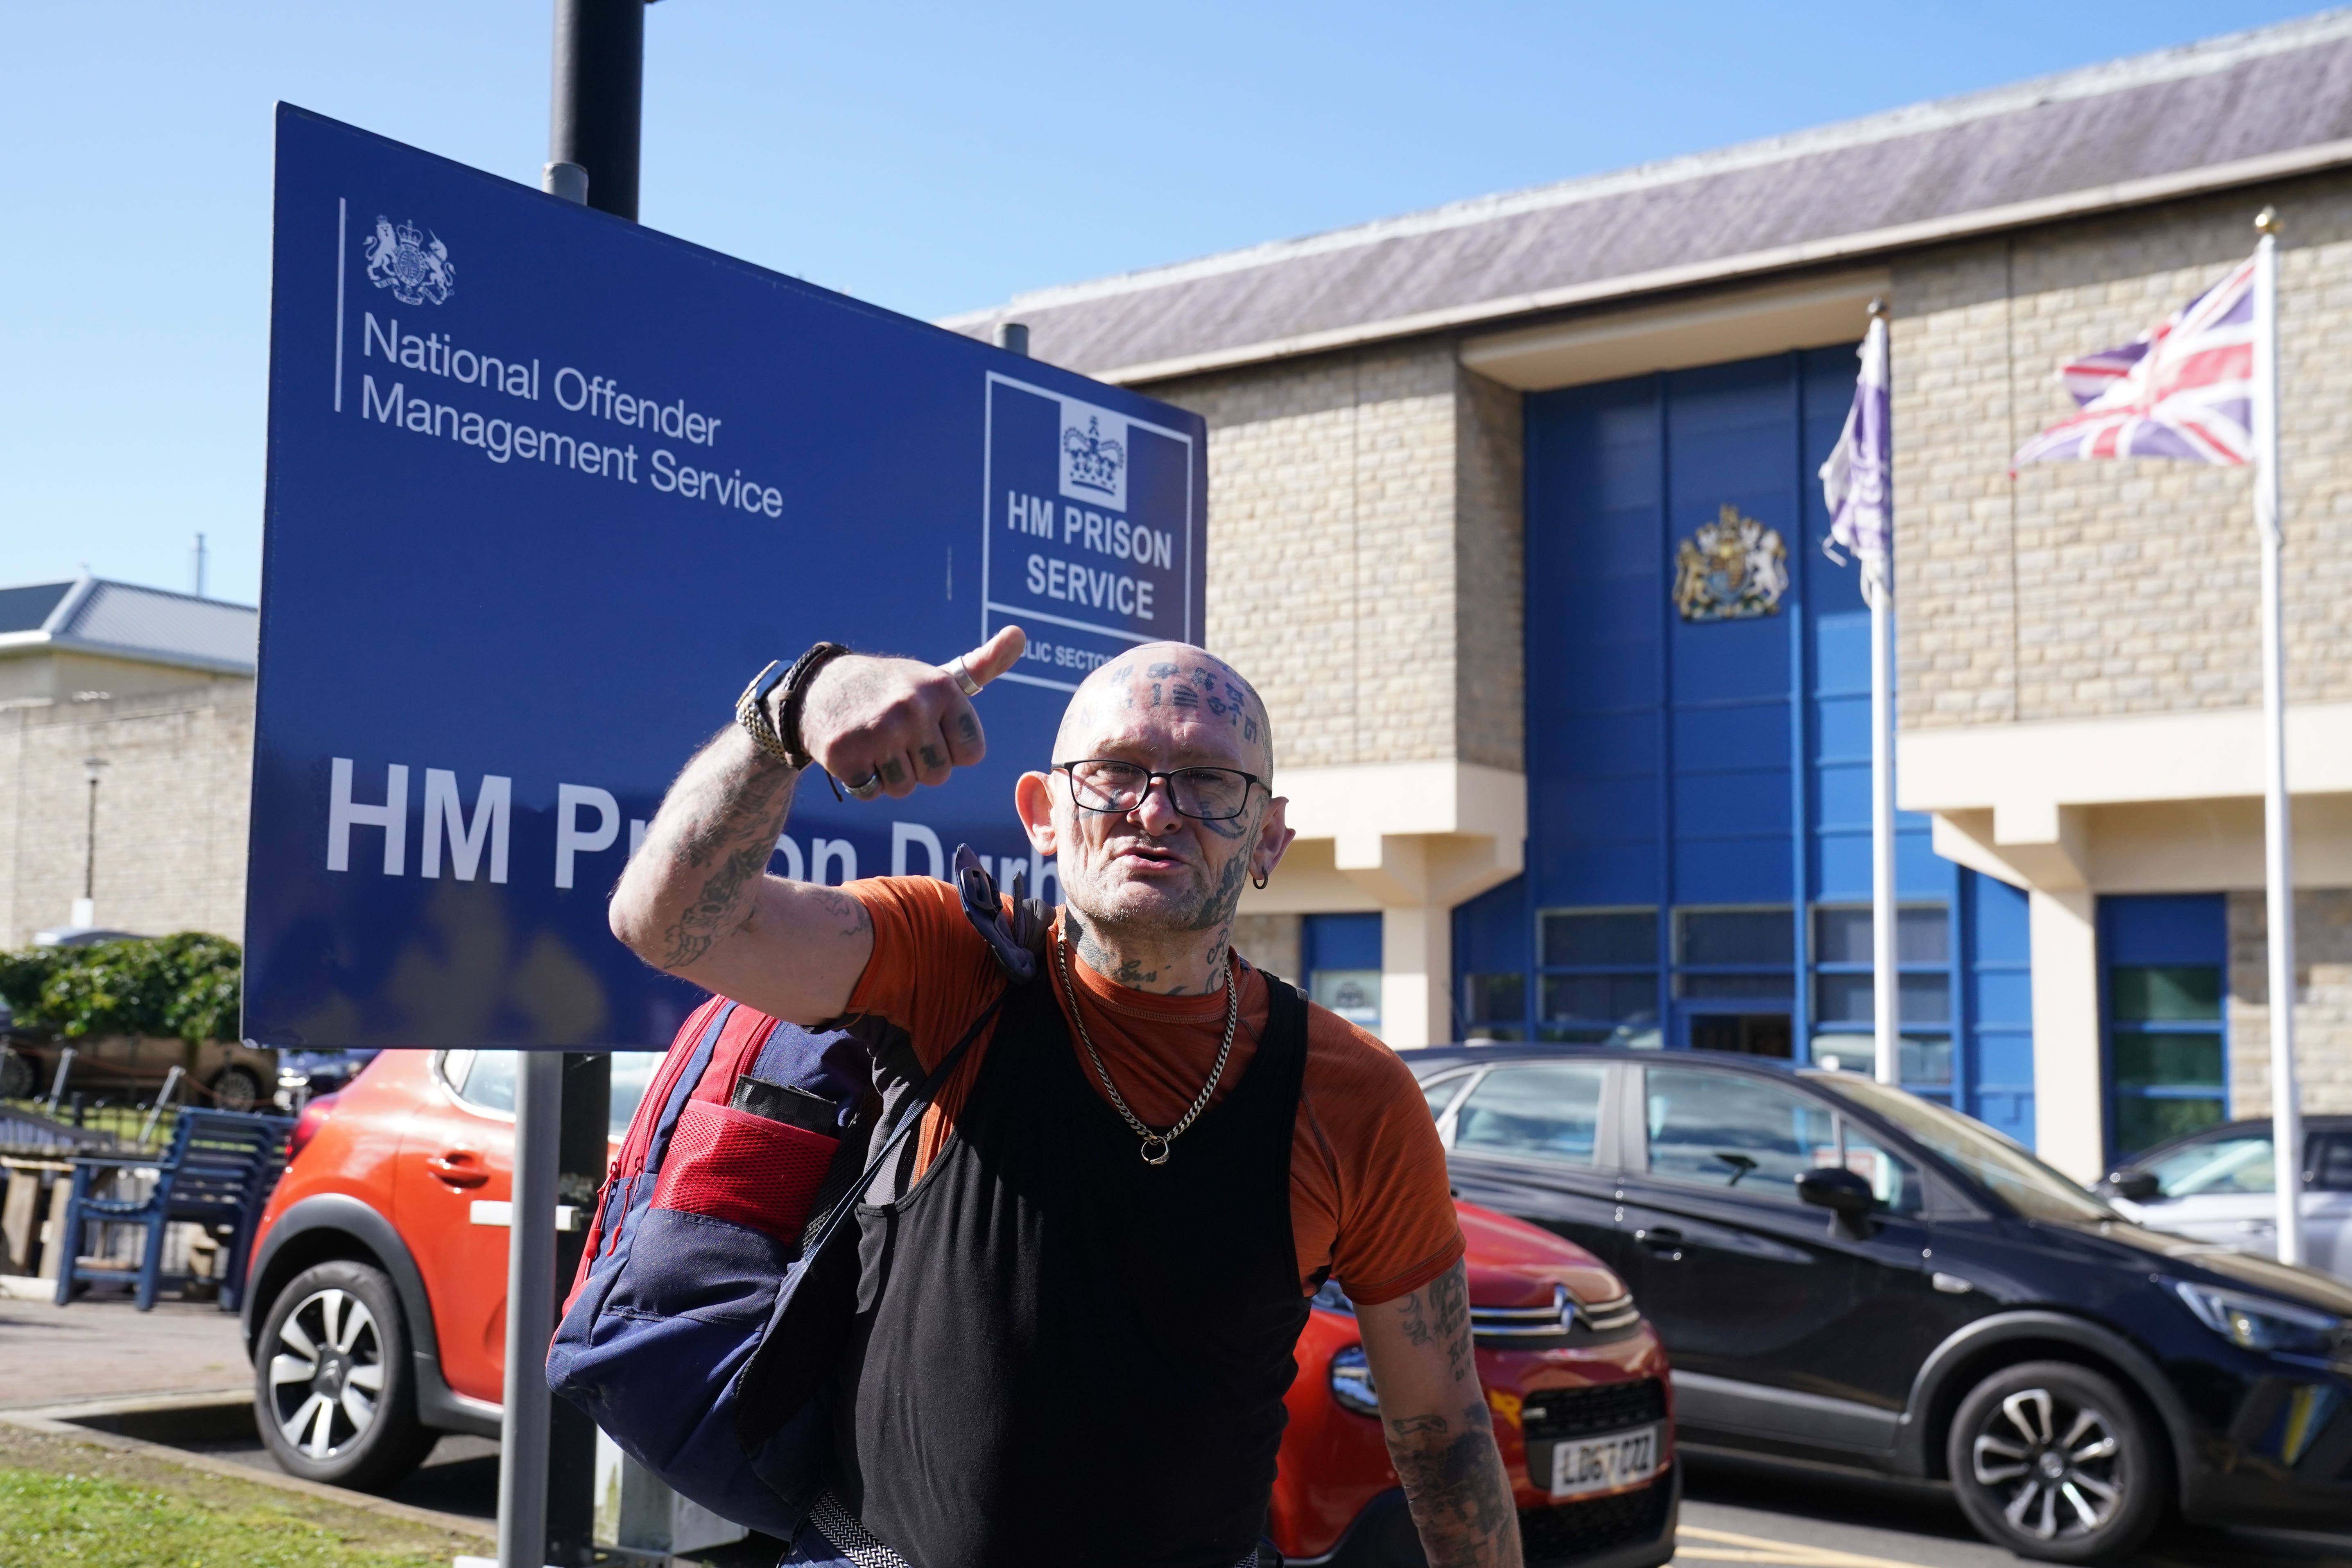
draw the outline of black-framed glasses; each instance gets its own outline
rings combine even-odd
[[[1241,770],[1207,766],[1156,771],[1116,759],[1087,759],[1055,763],[1055,768],[1067,775],[1074,805],[1079,809],[1104,814],[1126,814],[1139,808],[1153,784],[1164,783],[1171,806],[1181,816],[1202,821],[1223,821],[1239,816],[1247,806],[1251,786],[1265,784],[1265,779]]]

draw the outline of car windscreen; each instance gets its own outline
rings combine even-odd
[[[2139,1160],[2137,1167],[2155,1176],[2158,1194],[2167,1199],[2209,1194],[2269,1194],[2275,1190],[2272,1141],[2266,1132],[2241,1132],[2197,1140],[2165,1153]]]
[[[444,1052],[439,1071],[452,1090],[476,1108],[511,1114],[515,1110],[518,1052],[456,1049]],[[664,1056],[660,1052],[619,1051],[612,1053],[608,1113],[608,1136],[616,1139],[623,1137]]]
[[[1803,1075],[1893,1123],[1918,1142],[1977,1181],[2026,1218],[2066,1222],[2093,1222],[2120,1217],[2105,1203],[2019,1146],[1971,1119],[1891,1086],[1847,1073],[1811,1072]]]

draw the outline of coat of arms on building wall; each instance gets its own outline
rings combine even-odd
[[[1780,534],[1727,503],[1720,507],[1717,521],[1701,526],[1678,548],[1675,603],[1684,620],[1696,622],[1759,617],[1778,614],[1779,601],[1788,586],[1786,551]]]

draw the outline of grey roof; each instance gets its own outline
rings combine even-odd
[[[946,319],[942,325],[983,337],[1002,320],[1027,322],[1037,357],[1112,380],[1140,381],[1844,258],[1884,254],[1906,246],[2352,163],[2352,8],[2008,87],[1631,170],[1483,198],[1304,238],[1019,296],[1005,305]]]
[[[253,675],[257,668],[258,614],[250,606],[86,576],[73,581],[0,588],[0,655],[43,650],[72,651],[234,674]]]

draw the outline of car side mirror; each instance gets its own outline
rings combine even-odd
[[[1823,1168],[1805,1172],[1796,1178],[1797,1192],[1803,1202],[1831,1210],[1831,1233],[1852,1241],[1868,1239],[1876,1230],[1870,1215],[1877,1201],[1869,1182],[1854,1172],[1842,1168]]]
[[[2101,1184],[2111,1195],[2133,1202],[2144,1202],[2161,1195],[2160,1183],[2152,1172],[2128,1167],[2112,1172]]]

